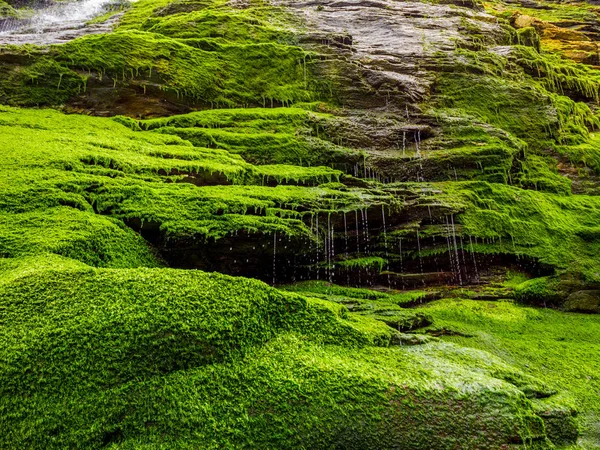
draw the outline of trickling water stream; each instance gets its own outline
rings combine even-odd
[[[87,24],[90,20],[107,12],[115,5],[124,5],[122,0],[81,0],[72,2],[54,4],[50,6],[36,11],[30,17],[19,19],[7,19],[0,22],[0,45],[7,44],[31,44],[42,45],[63,43],[84,35],[104,33],[110,31],[119,18],[119,13],[104,22],[96,24]]]

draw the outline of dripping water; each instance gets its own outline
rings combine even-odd
[[[316,218],[316,256],[315,260],[316,274],[316,279],[319,280],[319,260],[320,262],[319,255],[320,257],[319,250],[320,245],[319,234],[319,217],[317,213]]]
[[[454,258],[451,247],[450,230],[450,226],[448,216],[445,216],[446,224],[446,236],[448,252],[450,263],[451,270],[453,274],[456,274],[456,270],[455,265]]]
[[[382,205],[382,219],[383,229],[384,247],[386,262],[386,268],[388,284],[388,288],[392,289],[391,288],[391,280],[389,272],[389,257],[387,237],[386,221],[385,212],[385,205]]]
[[[400,271],[402,283],[402,287],[404,291],[405,288],[405,281],[403,275],[404,272],[403,267],[402,245],[402,238],[400,238],[399,241],[399,255]]]
[[[273,277],[273,286],[277,285],[276,284],[276,262],[277,242],[277,232],[274,232],[273,237],[273,273],[272,271]]]
[[[457,264],[458,274],[459,284],[462,285],[462,278],[461,273],[460,260],[458,252],[458,248],[457,244],[455,226],[454,222],[453,215],[451,215],[451,219],[453,238],[454,247]]]
[[[421,252],[420,237],[419,231],[418,228],[416,232],[417,242],[418,256],[419,262],[419,266],[422,277],[422,281],[424,285],[425,284],[425,280],[423,276],[424,274],[422,258]]]
[[[478,269],[477,266],[476,257],[471,236],[469,234],[469,238],[471,250],[474,266],[475,275],[476,281],[479,281]]]

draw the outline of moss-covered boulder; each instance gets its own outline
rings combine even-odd
[[[584,312],[591,313],[600,313],[600,290],[582,290],[573,293],[568,297],[564,305],[566,311]]]
[[[198,448],[237,446],[295,448],[305,445],[315,449],[336,446],[359,448],[496,448],[507,445],[513,448],[550,448],[542,421],[527,398],[522,376],[502,363],[481,352],[467,352],[449,344],[427,344],[421,352],[390,346],[394,331],[379,321],[348,317],[344,309],[293,294],[279,292],[259,282],[199,272],[162,269],[95,269],[69,261],[54,259],[43,265],[39,259],[2,260],[0,284],[1,389],[0,420],[5,431],[0,438],[3,447],[98,448],[109,445],[135,449],[140,446]],[[465,360],[478,370],[466,369]]]

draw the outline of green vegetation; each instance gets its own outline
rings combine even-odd
[[[600,328],[597,317],[578,314],[567,314],[547,309],[523,308],[507,302],[494,303],[464,300],[445,300],[433,303],[423,310],[433,318],[434,327],[451,329],[456,333],[452,336],[443,337],[444,341],[492,353],[508,363],[523,370],[527,375],[535,377],[560,391],[566,406],[570,402],[582,415],[582,440],[579,448],[600,448],[598,438],[600,407],[597,396],[600,388],[600,349],[597,338]],[[537,408],[542,411],[547,408],[542,402]],[[559,428],[554,432],[567,431]],[[570,414],[567,409],[564,414]]]
[[[331,142],[324,129],[328,120],[332,119],[331,115],[298,108],[248,108],[240,109],[206,110],[185,115],[142,121],[134,125],[146,130],[154,130],[161,133],[177,135],[197,146],[215,148],[222,148],[234,153],[241,154],[245,160],[257,164],[293,164],[302,166],[339,164],[347,167],[357,162],[361,156],[359,152],[344,148]]]
[[[179,445],[185,448],[272,445],[282,448],[368,445],[387,447],[402,439],[411,448],[493,447],[523,440],[530,445],[546,449],[542,422],[523,392],[523,375],[483,353],[470,352],[445,344],[431,344],[422,351],[371,347],[389,345],[392,330],[367,319],[345,318],[345,311],[292,294],[283,294],[256,281],[230,278],[219,275],[161,269],[99,270],[56,259],[46,265],[38,259],[2,263],[2,352],[2,410],[12,412],[2,420],[7,431],[1,438],[4,446],[43,446],[47,448],[117,446],[126,448]],[[459,354],[478,370],[464,370]],[[487,432],[463,433],[464,428]],[[544,387],[528,386],[537,392]]]
[[[248,9],[236,9],[224,0],[191,2],[180,11],[178,4],[159,3],[147,0],[141,0],[126,11],[120,26],[114,33],[86,36],[59,46],[52,46],[50,50],[34,49],[28,54],[32,63],[25,68],[7,69],[0,85],[0,99],[5,103],[27,106],[42,105],[59,105],[78,95],[86,95],[89,80],[93,78],[94,83],[115,88],[130,86],[145,94],[150,90],[184,101],[212,107],[287,105],[294,102],[314,100],[315,96],[307,68],[308,54],[290,41],[289,33],[283,28],[285,15],[274,8],[265,6],[260,1]],[[274,17],[278,18],[277,25],[272,22]]]
[[[598,197],[579,196],[567,196],[530,191],[497,184],[477,183],[452,183],[445,186],[442,198],[464,212],[460,216],[463,234],[475,236],[488,241],[474,247],[475,251],[507,253],[531,256],[548,265],[584,274],[588,279],[596,281],[600,279],[597,265],[598,243],[595,239],[600,211],[600,202]]]
[[[483,3],[488,11],[501,17],[508,18],[516,12],[529,15],[544,21],[552,22],[573,21],[583,22],[589,20],[594,20],[598,11],[598,7],[586,2],[577,1],[559,2],[544,0],[542,2],[544,7],[538,8],[525,7],[521,5],[517,7],[508,3],[501,1],[484,1]]]
[[[598,115],[600,71],[557,56],[533,27],[509,29],[515,6],[485,3],[501,22],[475,11],[479,2],[430,2],[428,12],[457,11],[461,38],[433,53],[424,42],[419,65],[394,72],[394,56],[381,49],[363,55],[358,38],[311,29],[295,13],[262,0],[140,0],[127,5],[114,32],[83,37],[47,48],[28,45],[0,47],[0,104],[0,129],[0,412],[0,448],[278,448],[551,449],[599,448],[600,334],[597,317],[570,312],[600,312],[600,119]],[[593,21],[598,9],[581,3],[552,3],[547,9],[519,9],[547,21]],[[390,79],[395,83],[383,106],[377,102]],[[310,5],[309,14],[331,14],[321,5]],[[17,13],[0,0],[0,17]],[[445,26],[445,20],[431,20],[429,26]]]
[[[15,17],[17,14],[16,10],[9,4],[4,1],[0,1],[0,19],[5,18]]]
[[[3,193],[0,205],[3,212],[8,214],[6,233],[19,237],[18,244],[7,238],[5,254],[14,255],[28,252],[27,247],[38,248],[41,237],[34,239],[35,244],[23,244],[21,227],[32,227],[31,222],[54,224],[59,228],[69,230],[60,220],[52,219],[66,213],[51,208],[71,207],[78,210],[68,222],[79,223],[84,231],[89,220],[112,228],[119,229],[106,215],[129,221],[134,220],[149,223],[158,223],[165,234],[172,236],[196,236],[202,240],[222,237],[238,230],[261,232],[283,231],[290,235],[310,233],[300,219],[311,210],[360,207],[367,197],[326,187],[262,186],[268,181],[298,183],[312,186],[338,178],[339,172],[323,167],[302,168],[298,166],[276,165],[255,167],[225,150],[194,147],[187,141],[165,134],[133,131],[113,120],[78,116],[69,116],[50,110],[22,110],[3,108],[0,114],[0,141],[6,150],[2,153]],[[72,239],[77,240],[74,234],[60,239],[63,243]],[[72,130],[67,137],[64,130]],[[111,239],[107,231],[107,243]]]

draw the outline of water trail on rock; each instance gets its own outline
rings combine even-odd
[[[406,154],[406,131],[404,131],[403,134],[402,151],[402,156],[405,156]]]
[[[471,236],[469,234],[469,239],[470,243],[471,251],[473,259],[475,275],[476,281],[479,281],[479,278],[477,265],[475,253]]]
[[[422,259],[419,230],[416,231],[417,243],[418,253],[420,272],[421,272],[423,284],[425,284],[425,280],[423,276],[424,274],[423,264]]]
[[[389,257],[387,237],[386,221],[385,212],[385,205],[382,205],[382,217],[383,229],[384,247],[386,263],[386,270],[387,274],[388,288],[391,289],[391,280],[389,272]]]
[[[343,213],[344,229],[344,233],[345,251],[346,256],[349,252],[348,240],[347,221],[347,216],[346,212]]]
[[[315,262],[316,270],[316,277],[318,281],[319,279],[319,263],[320,259],[319,258],[320,255],[319,250],[320,245],[319,232],[319,218],[317,213],[316,218],[316,264]]]
[[[402,286],[403,291],[405,288],[405,283],[403,275],[404,271],[403,270],[403,265],[402,246],[402,238],[400,238],[399,241],[399,256],[400,270]]]
[[[361,253],[360,252],[360,234],[359,227],[358,210],[355,210],[355,224],[356,236],[357,254]]]
[[[446,236],[447,244],[451,270],[454,275],[456,275],[456,269],[455,265],[454,258],[451,246],[450,231],[450,225],[449,221],[448,216],[445,216],[446,224]]]
[[[343,213],[344,227],[344,233],[345,253],[345,258],[347,258],[349,253],[349,242],[347,224],[347,213],[345,212]],[[351,272],[347,271],[347,285],[350,285],[350,273]]]
[[[457,265],[458,273],[459,284],[462,285],[462,280],[460,262],[457,243],[455,226],[454,222],[453,215],[451,215],[451,223],[452,227],[453,239],[455,253]]]

